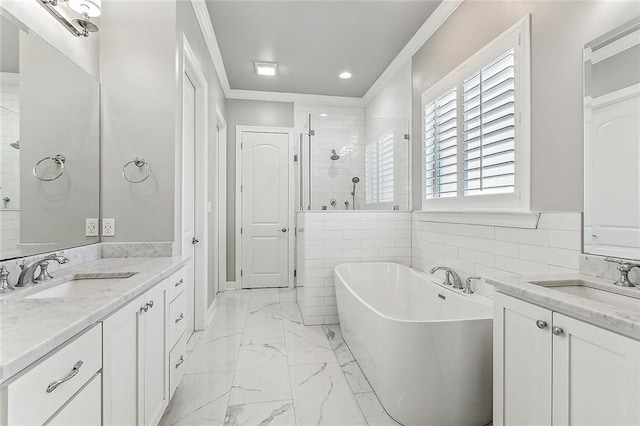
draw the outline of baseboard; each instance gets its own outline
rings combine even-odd
[[[225,291],[230,290],[236,290],[236,281],[227,281],[226,284]]]

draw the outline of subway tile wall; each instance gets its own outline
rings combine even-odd
[[[537,229],[528,229],[434,222],[429,221],[428,213],[416,212],[412,216],[412,268],[426,272],[435,265],[443,265],[451,267],[461,274],[463,278],[474,275],[484,278],[498,278],[516,275],[540,275],[564,273],[577,273],[580,267],[579,262],[582,247],[581,232],[582,220],[581,213],[541,213]],[[477,285],[485,293],[490,293],[492,288],[480,281]]]
[[[9,145],[19,140],[20,134],[20,116],[19,73],[0,72],[0,230],[2,251],[14,249],[19,242],[20,174],[20,151]]]
[[[317,105],[294,103],[294,117],[296,148],[299,160],[296,169],[296,208],[299,208],[300,166],[302,162],[304,177],[303,181],[305,198],[304,208],[308,207],[308,173],[311,168],[312,175],[312,191],[311,210],[319,210],[325,205],[331,210],[330,200],[334,198],[337,202],[336,210],[345,210],[345,201],[349,201],[349,208],[353,208],[352,191],[352,179],[355,175],[361,180],[356,189],[356,209],[364,209],[364,107]],[[311,163],[313,167],[309,168],[308,151],[308,137],[303,137],[302,148],[302,155],[300,155],[300,133],[306,132],[309,114],[311,114],[312,129],[316,132],[311,141],[312,158]],[[340,155],[340,159],[335,161],[330,159],[332,148]]]
[[[394,199],[388,206],[398,205],[401,210],[410,210],[410,179],[411,173],[409,155],[410,140],[404,138],[404,134],[410,135],[411,97],[411,66],[408,62],[385,86],[375,97],[366,101],[365,106],[365,133],[367,146],[377,143],[379,138],[391,132],[394,136]],[[371,204],[365,205],[365,209],[375,209],[383,206]]]
[[[306,325],[331,324],[338,322],[333,268],[340,263],[385,261],[394,262],[410,266],[411,262],[411,213],[399,211],[360,211],[338,212],[298,212],[297,264],[298,286],[298,301]]]

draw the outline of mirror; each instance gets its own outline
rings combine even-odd
[[[584,137],[585,171],[584,252],[594,254],[636,259],[640,257],[640,17],[586,44],[584,48]]]
[[[47,42],[3,10],[0,19],[0,193],[0,260],[8,259],[99,242],[99,236],[86,237],[86,218],[99,218],[99,82]]]

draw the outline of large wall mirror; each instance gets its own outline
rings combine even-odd
[[[4,10],[0,9],[0,236],[0,259],[7,259],[99,242],[99,236],[86,237],[86,218],[99,218],[99,82],[76,64]]]
[[[588,253],[636,259],[640,258],[640,17],[586,44],[584,48],[584,121],[585,179],[584,252]]]

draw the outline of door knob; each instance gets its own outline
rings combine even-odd
[[[194,245],[198,243],[199,243],[199,239],[198,239],[194,237],[192,239],[192,244],[194,244]]]
[[[287,231],[287,228],[285,227],[286,228],[282,228],[280,231],[284,233],[288,232]]]

